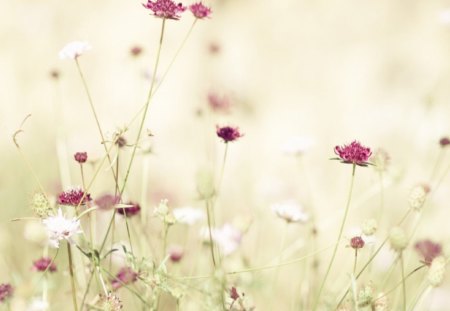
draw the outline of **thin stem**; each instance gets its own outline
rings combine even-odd
[[[214,241],[212,235],[211,221],[211,217],[210,204],[208,199],[205,200],[206,205],[207,219],[208,224],[208,228],[210,244],[211,255],[213,263],[214,268],[216,268],[217,265],[215,257],[214,246]]]
[[[70,243],[67,243],[67,247],[69,264],[69,269],[71,281],[72,297],[74,309],[76,311],[78,311],[77,300],[77,295],[76,290],[75,279],[74,275],[73,268],[72,256],[71,247]]]
[[[353,275],[355,275],[356,271],[357,263],[357,259],[358,251],[356,248],[355,250],[354,262],[353,269]]]
[[[92,282],[94,275],[95,271],[95,267],[92,271],[87,284],[85,291],[83,295],[81,306],[81,310],[83,310],[85,303],[85,301],[87,297],[88,291],[89,293],[90,286]]]
[[[225,143],[225,147],[223,159],[221,169],[217,186],[217,191],[219,194],[221,186],[222,183],[225,166],[228,152],[228,143]]]
[[[400,253],[400,262],[401,266],[402,284],[403,304],[403,311],[406,311],[407,306],[406,303],[406,286],[404,270],[404,264],[403,255],[404,254]]]
[[[346,220],[348,213],[350,205],[353,189],[356,165],[354,164],[353,163],[351,181],[346,205],[343,219],[340,228],[337,240],[337,242],[334,249],[333,254],[327,269],[325,276],[319,289],[319,291],[315,300],[313,310],[316,311],[320,300],[321,294],[324,288],[327,279],[332,267],[333,262],[334,262],[338,247],[339,243],[338,243],[341,239]]]

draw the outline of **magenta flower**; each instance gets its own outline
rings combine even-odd
[[[123,285],[127,285],[136,281],[138,277],[138,273],[129,267],[122,267],[116,275],[116,278],[111,281],[112,289],[116,290],[122,287]]]
[[[144,7],[152,11],[156,17],[167,19],[180,20],[180,14],[187,9],[180,3],[176,4],[173,0],[159,0],[151,1],[153,0],[148,0],[147,4],[143,4]]]
[[[175,245],[169,248],[169,258],[172,262],[176,263],[180,261],[183,257],[184,255],[184,251],[182,247],[177,245]]]
[[[336,146],[334,150],[335,154],[339,156],[339,158],[332,158],[334,159],[341,160],[342,163],[348,163],[357,165],[362,166],[366,166],[369,164],[368,161],[373,152],[369,148],[362,145],[357,141],[353,141],[351,144],[342,146]]]
[[[365,244],[365,241],[360,236],[356,236],[350,239],[350,247],[356,250],[359,249],[363,248]]]
[[[421,261],[427,265],[430,265],[434,258],[439,257],[442,253],[442,247],[439,243],[435,243],[430,240],[423,240],[418,242],[417,242],[414,247],[417,252],[423,257],[423,261]]]
[[[221,126],[216,126],[216,133],[218,137],[222,138],[225,143],[232,142],[243,136],[244,135],[240,133],[239,128],[235,127],[227,126],[219,127]]]
[[[74,189],[71,189],[61,193],[58,197],[58,204],[63,205],[73,206],[84,205],[91,200],[90,194],[86,193],[82,190],[78,188]]]
[[[199,19],[203,19],[209,17],[212,12],[212,10],[200,2],[196,3],[195,3],[189,6],[189,9],[195,17],[195,18]]]
[[[126,217],[131,217],[140,213],[141,208],[139,204],[137,203],[132,202],[128,202],[127,205],[131,205],[131,207],[123,208],[118,208],[116,212],[124,216],[126,215]]]
[[[33,270],[40,272],[46,272],[44,271],[52,272],[56,272],[57,270],[56,264],[53,261],[52,263],[52,259],[48,257],[43,257],[33,262]]]
[[[448,137],[444,137],[442,138],[441,138],[439,142],[441,147],[445,147],[449,145],[450,145],[450,139]]]
[[[131,55],[135,57],[139,56],[142,52],[143,51],[141,47],[139,46],[135,46],[130,49],[130,51]]]
[[[100,210],[102,210],[106,211],[114,208],[114,205],[120,203],[120,198],[119,196],[115,196],[111,194],[104,194],[96,199],[95,201],[95,205],[97,205]]]
[[[88,157],[86,152],[76,152],[74,155],[74,157],[75,161],[76,161],[81,164],[86,162]]]
[[[13,295],[14,289],[10,284],[4,283],[5,284],[0,284],[0,302],[4,302],[5,301]]]

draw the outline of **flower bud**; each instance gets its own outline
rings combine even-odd
[[[389,240],[392,248],[397,251],[401,251],[405,249],[408,243],[408,239],[403,229],[399,227],[395,227],[390,231]]]
[[[427,279],[432,287],[436,287],[440,285],[442,282],[444,278],[446,261],[445,257],[441,256],[437,256],[439,257],[434,258],[428,271]]]

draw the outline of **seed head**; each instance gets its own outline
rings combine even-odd
[[[334,150],[335,154],[338,155],[342,163],[346,163],[355,164],[361,166],[367,166],[369,158],[372,154],[371,149],[362,145],[357,141],[354,141],[348,145],[336,146]]]
[[[376,232],[378,226],[377,221],[378,220],[371,218],[373,219],[368,219],[365,221],[364,222],[362,226],[362,231],[364,235],[371,236]]]
[[[446,260],[444,256],[439,256],[435,258],[434,258],[429,269],[428,273],[427,278],[429,282],[432,287],[438,287],[442,282],[444,278],[446,267],[445,269],[446,264]]]
[[[411,189],[408,200],[409,202],[410,207],[416,211],[420,211],[424,204],[430,189],[427,185],[421,184],[422,185],[418,185]]]
[[[31,207],[35,214],[40,217],[44,218],[48,217],[51,213],[52,212],[52,208],[47,198],[43,193],[39,192],[38,192],[33,195],[33,197],[31,203]]]
[[[403,229],[399,227],[393,227],[390,232],[389,239],[391,246],[395,251],[403,251],[406,247],[408,243],[408,238],[405,233]]]

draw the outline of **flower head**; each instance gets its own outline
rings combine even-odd
[[[108,211],[107,210],[113,209],[116,204],[120,203],[120,198],[119,196],[115,196],[111,194],[105,194],[99,197],[94,201],[100,210]]]
[[[44,272],[46,271],[51,272],[55,272],[57,271],[57,267],[55,263],[53,262],[51,258],[47,257],[43,257],[33,262],[33,270],[40,272]]]
[[[231,104],[229,98],[226,96],[220,96],[216,93],[210,92],[207,96],[208,103],[210,108],[215,112],[219,112],[228,113],[230,110]]]
[[[195,17],[195,18],[199,19],[203,19],[209,17],[212,12],[212,10],[200,2],[196,3],[195,3],[189,6],[189,9]]]
[[[356,236],[350,239],[350,247],[356,250],[364,247],[365,243],[361,236]]]
[[[432,242],[431,240],[421,240],[423,241],[418,241],[414,246],[415,250],[423,257],[423,261],[421,261],[427,265],[430,265],[434,258],[439,257],[442,253],[442,247],[440,244]]]
[[[275,204],[271,207],[273,212],[279,217],[289,223],[298,223],[302,222],[302,223],[306,222],[309,218],[307,214],[303,212],[300,206],[296,203],[292,201],[287,202]]]
[[[236,287],[233,286],[230,290],[230,298],[234,301],[238,299],[239,297],[240,299],[240,296],[236,288]]]
[[[47,230],[49,238],[49,245],[55,248],[59,248],[59,242],[62,240],[66,240],[70,243],[72,243],[72,237],[76,234],[82,233],[80,226],[80,221],[75,218],[69,219],[65,218],[62,213],[60,208],[56,216],[51,216],[43,220],[43,223]]]
[[[351,144],[342,146],[336,146],[334,150],[335,154],[339,156],[339,160],[343,163],[348,163],[355,164],[361,166],[366,166],[370,163],[367,162],[372,154],[371,149],[362,145],[357,141],[353,141]]]
[[[101,310],[108,311],[117,311],[122,310],[123,306],[121,301],[119,297],[116,295],[112,293],[105,294],[107,295],[101,294],[99,296],[99,300],[97,304],[97,305]]]
[[[243,136],[244,135],[240,133],[239,128],[235,127],[227,126],[219,127],[221,126],[216,126],[216,133],[218,137],[222,138],[225,143],[232,142]]]
[[[4,283],[2,284],[0,284],[0,302],[3,302],[10,298],[13,295],[14,289],[10,284]]]
[[[122,267],[116,275],[116,278],[111,281],[112,289],[116,290],[124,285],[130,284],[136,281],[138,276],[138,273],[133,270],[132,268],[128,267]]]
[[[444,138],[441,138],[439,142],[441,147],[444,147],[442,148],[449,146],[450,144],[450,138],[446,137],[442,137]]]
[[[139,204],[137,203],[132,202],[128,202],[127,205],[130,205],[130,207],[124,208],[118,208],[117,211],[118,214],[128,217],[131,217],[136,215],[140,213],[141,208]]]
[[[87,42],[75,41],[66,45],[59,53],[59,55],[60,59],[64,59],[68,58],[71,59],[76,59],[84,53],[92,48]]]
[[[188,207],[182,207],[180,208],[175,208],[172,212],[177,222],[189,225],[193,225],[197,222],[204,219],[205,217],[205,213],[201,210],[196,208]]]
[[[140,46],[133,46],[130,50],[130,52],[133,57],[137,57],[137,56],[141,55],[141,54],[143,50]]]
[[[63,205],[73,206],[84,205],[88,202],[92,200],[89,193],[85,193],[84,191],[79,188],[75,188],[62,192],[58,197],[58,204]]]
[[[180,261],[183,257],[184,255],[184,251],[182,247],[178,245],[174,245],[169,248],[169,258],[172,262],[176,263]]]
[[[143,4],[144,7],[152,11],[156,17],[167,19],[180,20],[180,14],[187,9],[180,3],[176,4],[173,0],[159,0],[151,1],[153,0],[148,0],[147,4]]]
[[[76,152],[74,155],[74,157],[75,161],[81,164],[86,162],[88,157],[86,152]]]

